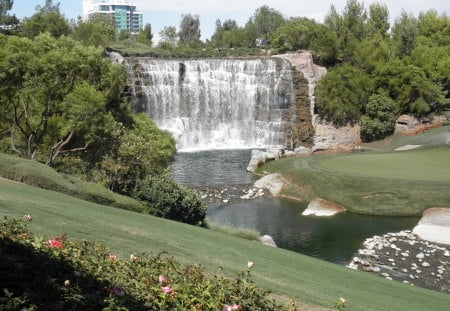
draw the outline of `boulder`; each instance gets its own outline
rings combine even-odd
[[[263,177],[254,183],[254,185],[256,188],[269,190],[272,195],[274,196],[278,196],[283,188],[284,188],[288,183],[283,177],[280,173],[275,173],[273,174],[267,175]]]
[[[413,233],[417,235],[421,239],[434,242],[439,243],[450,245],[450,208],[430,208],[424,212],[422,217],[417,226],[413,229]]]
[[[302,214],[303,215],[328,216],[332,216],[338,213],[339,213],[347,211],[341,206],[335,203],[321,199],[317,198],[310,202],[307,208]]]
[[[252,172],[254,172],[258,167],[267,162],[275,159],[276,157],[276,153],[262,151],[260,150],[252,150],[252,153],[250,161],[247,167],[247,171]]]
[[[274,247],[278,247],[277,246],[272,237],[268,235],[264,235],[260,237],[260,240],[262,244],[267,245]]]

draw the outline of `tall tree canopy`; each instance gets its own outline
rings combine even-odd
[[[189,14],[182,15],[182,19],[180,23],[179,37],[180,43],[187,47],[192,47],[199,43],[201,34],[200,31],[200,23],[198,15],[192,16],[189,12]]]

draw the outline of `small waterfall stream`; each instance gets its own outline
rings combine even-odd
[[[146,113],[160,128],[170,131],[176,140],[178,151],[187,151],[217,149],[263,148],[273,146],[287,145],[286,134],[290,126],[289,110],[294,97],[294,90],[291,65],[288,61],[279,59],[223,59],[177,60],[142,58],[129,58],[125,60],[129,75],[128,85],[132,88],[131,99],[136,111]]]

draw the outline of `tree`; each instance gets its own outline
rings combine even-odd
[[[255,12],[248,22],[246,27],[253,36],[256,35],[255,39],[259,38],[268,41],[273,33],[277,30],[277,28],[283,24],[285,20],[282,14],[278,11],[265,5],[256,10]]]
[[[153,35],[152,30],[151,24],[147,23],[144,27],[144,29],[140,31],[140,32],[136,34],[136,41],[146,45],[151,46],[152,44]]]
[[[371,77],[361,69],[347,64],[332,68],[325,77],[321,79],[317,86],[316,111],[322,118],[332,122],[337,126],[345,125],[349,123],[355,123],[359,121],[360,116],[364,113],[366,104],[373,90],[373,85]]]
[[[408,65],[398,59],[379,66],[375,73],[375,83],[376,87],[385,89],[388,93],[389,97],[396,101],[400,109],[400,113],[407,113],[415,115],[417,117],[422,117],[431,112],[437,112],[448,106],[449,101],[445,97],[441,86],[434,83],[429,79],[423,69],[413,65]]]
[[[357,45],[355,52],[355,62],[357,66],[363,69],[368,73],[374,72],[379,66],[384,64],[390,61],[395,57],[395,53],[390,39],[385,37],[380,33],[376,32],[373,36],[366,39]]]
[[[393,40],[395,44],[397,49],[397,53],[399,56],[410,55],[413,50],[416,46],[417,42],[416,42],[419,32],[418,24],[418,20],[412,15],[408,14],[403,10],[399,18],[397,18],[394,24],[392,31]]]
[[[87,46],[103,47],[104,49],[115,37],[115,30],[112,18],[109,16],[102,14],[92,14],[87,21],[83,21],[80,17],[78,23],[74,29],[72,37]]]
[[[159,34],[161,38],[159,45],[163,48],[174,48],[177,46],[178,42],[178,34],[177,29],[173,26],[167,26],[162,29]]]
[[[37,6],[36,9],[37,13],[29,18],[25,18],[20,25],[24,35],[32,39],[42,33],[49,32],[52,36],[57,38],[64,35],[65,37],[71,33],[71,29],[67,21],[63,15],[61,15],[59,8],[59,3],[54,5],[52,0],[46,0],[46,4],[43,6]]]
[[[307,18],[296,18],[292,19],[279,26],[271,38],[272,47],[281,48],[282,50],[293,51],[300,49],[310,49],[312,44],[313,38],[317,36],[317,26],[314,20],[311,20]]]
[[[146,116],[142,114],[133,115],[133,123],[129,129],[117,123],[112,126],[115,128],[116,137],[112,140],[117,142],[99,164],[97,180],[109,189],[122,194],[130,194],[131,190],[135,187],[137,181],[142,179],[150,175],[155,175],[162,174],[168,163],[175,153],[175,142],[170,133],[161,130]]]
[[[193,16],[190,14],[185,14],[187,15],[182,15],[182,19],[180,23],[179,37],[180,43],[187,47],[192,47],[199,43],[201,34],[200,31],[200,23],[198,15]]]
[[[231,47],[235,46],[234,37],[239,29],[239,28],[235,20],[230,19],[223,22],[223,25],[219,18],[216,22],[216,26],[215,31],[211,38],[211,43],[216,47]]]
[[[389,97],[386,91],[380,89],[376,94],[371,95],[365,108],[365,115],[363,115],[360,122],[361,128],[361,137],[365,142],[382,139],[389,135],[393,134],[395,129],[395,121],[396,121],[399,109],[395,101]]]
[[[31,40],[26,38],[8,37],[1,49],[4,56],[0,62],[0,72],[9,73],[0,75],[0,102],[3,108],[3,117],[9,128],[8,132],[11,151],[30,159],[36,159],[52,164],[58,156],[68,152],[83,150],[92,142],[96,127],[102,123],[102,117],[113,111],[110,105],[121,89],[126,73],[113,69],[123,67],[111,64],[108,60],[103,58],[103,50],[85,47],[70,38],[64,37],[56,39],[44,33]]]
[[[383,36],[386,36],[388,31],[390,27],[389,18],[389,10],[385,4],[377,3],[372,3],[369,8],[369,20],[368,20],[370,31],[373,35],[377,33]]]
[[[354,53],[356,49],[357,44],[363,40],[364,40],[367,34],[367,14],[363,3],[360,3],[356,0],[348,0],[342,15],[337,12],[335,7],[331,5],[330,10],[325,19],[325,24],[336,33],[338,57],[345,61],[349,61],[353,60]]]

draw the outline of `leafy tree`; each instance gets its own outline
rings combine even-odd
[[[450,46],[450,18],[444,14],[439,16],[436,10],[430,10],[425,13],[420,13],[418,19],[418,29],[421,43],[426,43],[430,45],[445,46]]]
[[[389,10],[385,4],[377,3],[372,3],[369,8],[369,20],[368,20],[370,32],[373,34],[379,34],[386,37],[388,31],[390,27],[389,18]]]
[[[72,37],[87,46],[105,47],[114,40],[115,30],[113,22],[111,17],[103,14],[94,14],[89,17],[90,20],[84,21],[79,17],[78,23],[75,28]]]
[[[395,57],[391,41],[380,33],[376,33],[371,37],[367,38],[357,45],[355,52],[355,61],[357,66],[365,70],[369,73],[371,73],[377,68],[385,63],[391,61]]]
[[[296,19],[291,19],[280,26],[271,37],[271,42],[273,47],[280,48],[290,51],[294,51],[300,49],[308,49],[311,47],[313,39],[317,34],[317,26],[314,21],[307,18],[294,18]]]
[[[230,19],[223,22],[223,25],[219,18],[216,22],[216,26],[215,31],[211,38],[211,43],[216,47],[232,47],[236,46],[235,43],[235,38],[234,38],[237,34],[239,28],[235,20]]]
[[[144,27],[144,29],[140,31],[140,32],[136,34],[136,41],[146,45],[151,46],[152,44],[153,35],[152,30],[151,24],[147,23]]]
[[[409,113],[418,117],[422,117],[430,112],[440,111],[449,104],[443,93],[441,86],[435,84],[429,79],[423,69],[413,65],[404,64],[401,60],[395,60],[382,66],[378,67],[375,73],[375,83],[378,88],[382,88],[386,90],[391,98],[395,100],[400,108],[400,113]]]
[[[385,138],[385,137],[394,133],[395,127],[395,123],[399,109],[395,101],[388,96],[387,92],[383,90],[379,90],[376,94],[371,95],[365,108],[365,115],[362,116],[360,121],[361,129],[361,138],[365,141],[371,141]]]
[[[365,110],[365,106],[371,93],[373,88],[370,76],[362,70],[349,64],[345,64],[331,69],[323,79],[317,84],[316,112],[325,119],[332,122],[337,126],[345,125],[349,123],[356,123]]]
[[[255,39],[260,38],[264,39],[268,41],[272,35],[277,29],[280,26],[285,22],[283,15],[278,11],[265,5],[255,11],[255,12],[248,22],[246,26],[248,30],[249,35],[249,39]]]
[[[187,47],[192,47],[199,43],[201,34],[200,31],[200,23],[198,15],[193,16],[190,14],[185,14],[187,15],[182,15],[182,19],[180,23],[179,37],[180,43]]]
[[[175,142],[170,133],[158,129],[154,123],[146,115],[133,115],[133,123],[129,129],[118,123],[114,124],[115,131],[114,148],[105,156],[99,164],[99,168],[97,176],[97,180],[110,189],[118,193],[127,194],[135,187],[136,181],[142,179],[146,176],[159,174],[163,173],[163,169],[167,167],[168,161],[172,158],[175,151]]]
[[[184,186],[178,184],[166,174],[158,176],[148,176],[143,180],[137,182],[133,195],[137,199],[146,202],[150,208],[150,212],[156,216],[195,225],[200,225],[204,220],[207,208],[203,202],[194,191]]]
[[[159,34],[161,38],[159,45],[163,48],[174,48],[177,46],[179,37],[178,34],[177,29],[173,26],[167,26],[162,29]]]
[[[29,18],[25,18],[21,24],[21,28],[24,35],[32,39],[42,33],[48,32],[54,37],[66,36],[71,33],[71,29],[67,21],[63,15],[61,15],[59,8],[59,3],[56,5],[54,5],[52,0],[46,0],[46,4],[43,6],[37,6],[36,9],[37,13]]]
[[[50,164],[61,154],[86,148],[91,141],[97,125],[101,124],[98,119],[106,109],[110,110],[109,104],[111,94],[117,95],[117,90],[111,90],[119,86],[114,80],[120,79],[116,70],[113,80],[108,79],[108,72],[116,66],[104,59],[102,50],[82,47],[78,42],[66,37],[55,39],[44,33],[33,40],[25,38],[9,37],[2,49],[5,56],[0,63],[1,72],[9,73],[0,76],[1,97],[0,101],[4,110],[4,118],[9,126],[9,131],[11,151],[31,159],[39,159]],[[123,80],[118,84],[122,85]]]
[[[416,46],[417,42],[416,42],[419,32],[418,25],[418,21],[413,15],[407,14],[404,10],[400,16],[395,22],[393,27],[392,32],[393,39],[397,49],[397,53],[399,56],[410,55],[413,50]]]

